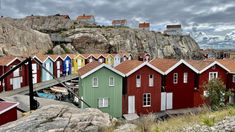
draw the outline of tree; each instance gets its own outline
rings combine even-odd
[[[231,96],[231,91],[226,89],[226,87],[223,82],[219,79],[214,79],[210,80],[207,84],[204,84],[204,89],[206,92],[205,99],[209,101],[209,105],[211,106],[212,110],[216,110],[220,107],[221,107],[225,106],[225,102],[228,97]]]

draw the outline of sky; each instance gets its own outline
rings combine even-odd
[[[223,36],[235,30],[235,0],[0,0],[1,2],[0,11],[0,15],[5,16],[16,18],[21,18],[32,14],[37,15],[45,15],[64,14],[68,14],[73,20],[77,16],[83,14],[90,14],[95,16],[96,20],[99,24],[109,25],[113,19],[128,19],[129,25],[136,26],[138,22],[151,22],[151,30],[163,30],[166,24],[174,24],[178,23],[182,24],[184,31],[188,32],[192,31],[192,28],[197,29],[196,30],[205,32],[211,35],[219,36]]]

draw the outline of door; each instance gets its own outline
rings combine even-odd
[[[13,88],[13,89],[17,89],[21,87],[21,77],[15,77],[17,78],[12,78]]]
[[[82,65],[81,59],[77,59],[78,65],[78,67],[81,67]]]
[[[128,113],[130,114],[131,113],[135,113],[135,96],[128,96]]]
[[[173,99],[173,93],[167,93],[166,96],[166,103],[167,101],[166,107],[167,105],[166,109],[172,109],[173,107],[173,101],[172,103]]]
[[[70,74],[69,73],[69,62],[70,61],[66,60],[66,75]]]
[[[56,66],[57,64],[57,78],[61,77],[60,76],[60,74],[61,62],[60,61],[57,61]]]
[[[37,83],[37,64],[32,64],[32,68],[33,80],[33,84]]]
[[[166,92],[162,92],[161,95],[161,111],[167,110],[166,109]]]
[[[50,74],[46,71],[45,70],[46,74],[46,80],[50,80]],[[46,63],[46,68],[49,72],[50,70],[50,63]]]

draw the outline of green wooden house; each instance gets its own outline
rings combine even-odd
[[[104,64],[97,62],[94,62],[90,63],[78,70],[79,80],[79,96],[89,105],[93,108],[97,108],[104,112],[109,114],[114,117],[121,117],[122,115],[122,87],[123,83],[122,80],[124,76],[122,73],[107,65],[108,64]],[[81,102],[81,108],[87,108],[88,106],[84,103]]]

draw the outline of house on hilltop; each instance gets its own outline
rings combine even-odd
[[[150,30],[150,23],[143,22],[145,23],[139,23],[139,29],[148,30]]]
[[[164,32],[165,34],[172,35],[182,35],[182,28],[181,24],[177,24],[179,25],[168,25],[166,26],[166,30]]]
[[[96,25],[95,18],[93,15],[87,15],[83,14],[83,15],[77,17],[77,22],[78,20],[79,24],[90,25]]]
[[[123,19],[124,20],[113,20],[112,22],[112,26],[117,27],[123,27],[127,26],[127,20]]]

